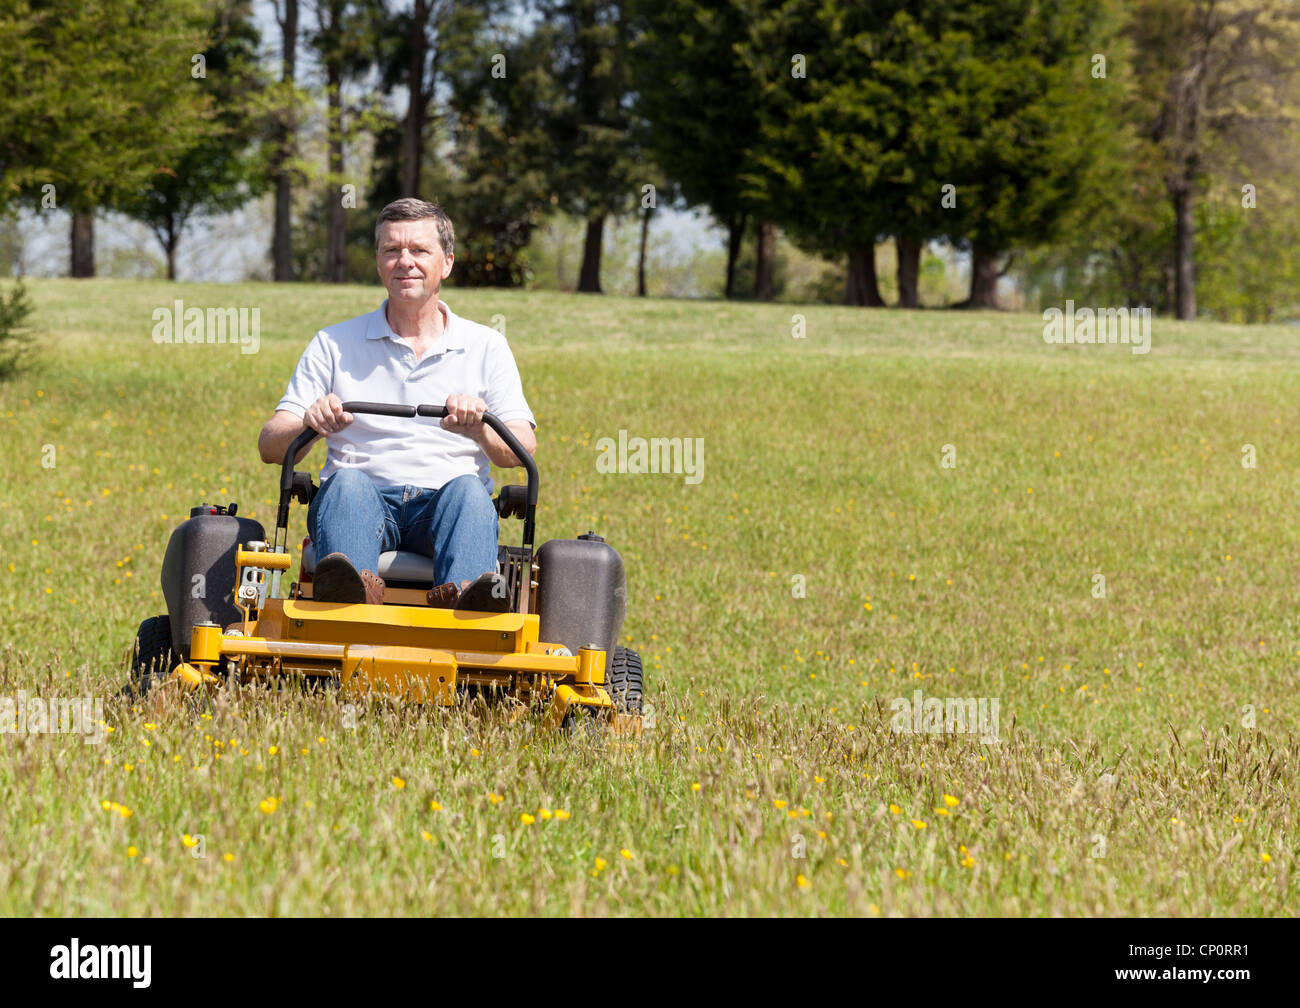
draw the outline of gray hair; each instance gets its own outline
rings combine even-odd
[[[414,197],[405,197],[389,203],[380,213],[376,224],[375,235],[376,250],[378,250],[381,229],[384,223],[394,221],[406,221],[432,219],[436,221],[438,239],[445,256],[454,255],[454,228],[448,216],[436,205]]]

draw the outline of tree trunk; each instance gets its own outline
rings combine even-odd
[[[291,223],[291,212],[292,186],[286,171],[278,171],[276,176],[273,248],[273,281],[278,282],[290,282],[293,278]]]
[[[879,291],[876,270],[874,245],[852,249],[849,254],[848,271],[844,304],[852,306],[881,307],[884,303]]]
[[[328,84],[329,175],[332,182],[329,203],[326,266],[326,283],[343,283],[346,278],[346,229],[340,189],[343,175],[343,131],[341,89],[341,69],[335,60],[327,69]]]
[[[997,286],[1000,275],[997,252],[975,247],[972,254],[972,274],[970,296],[963,306],[975,309],[998,309]]]
[[[418,197],[422,170],[423,143],[428,104],[425,67],[428,50],[427,24],[429,17],[429,9],[426,0],[415,0],[409,40],[408,89],[408,108],[404,125],[402,171],[403,197]]]
[[[760,301],[771,301],[775,295],[774,286],[775,226],[771,221],[761,221],[758,225],[756,275],[755,280],[755,300]]]
[[[747,219],[746,214],[738,214],[729,221],[729,228],[726,273],[724,295],[725,299],[731,299],[735,292],[735,267],[739,254]]]
[[[638,258],[637,283],[637,296],[646,297],[646,286],[645,271],[649,224],[651,216],[654,211],[654,207],[646,207],[643,214]]]
[[[273,240],[272,244],[273,278],[276,282],[287,282],[293,280],[291,217],[292,185],[290,162],[293,156],[296,132],[296,118],[291,99],[287,99],[291,104],[281,111],[272,172],[275,183],[275,206]],[[292,87],[296,74],[296,48],[298,28],[298,0],[285,0],[285,15],[279,20],[282,36],[282,82]]]
[[[164,245],[167,263],[167,277],[169,281],[176,281],[176,255],[179,242],[179,230],[173,221],[169,220],[165,234]]]
[[[901,235],[896,238],[898,264],[897,271],[899,294],[898,307],[912,309],[919,307],[919,266],[923,242],[919,238]]]
[[[552,223],[547,229],[555,245],[556,279],[557,290],[568,291],[567,278],[567,252],[569,245],[558,228]]]
[[[605,216],[602,214],[587,221],[586,234],[578,287],[578,292],[589,293],[602,293],[600,277],[601,252],[603,237],[603,231]]]
[[[1175,315],[1180,320],[1194,320],[1197,313],[1195,287],[1194,226],[1194,204],[1190,187],[1176,190],[1172,193],[1176,223],[1175,252]]]
[[[71,250],[70,275],[74,278],[90,278],[95,276],[94,245],[94,210],[89,211],[74,211],[71,228]]]

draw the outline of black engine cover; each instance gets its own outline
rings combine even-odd
[[[254,541],[266,541],[263,526],[255,520],[223,514],[198,514],[177,527],[171,535],[164,557],[160,580],[170,619],[175,655],[188,661],[193,627],[197,623],[209,621],[224,627],[240,619],[240,612],[234,604],[235,578],[235,554],[238,546]]]
[[[603,649],[611,656],[626,614],[626,587],[623,561],[615,549],[598,536],[590,535],[572,540],[551,540],[540,546],[536,558],[539,569],[537,604],[542,642],[564,644],[575,656],[581,647],[592,645]]]

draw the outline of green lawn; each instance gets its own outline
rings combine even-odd
[[[645,655],[649,713],[640,743],[598,747],[505,725],[496,712],[369,707],[354,722],[334,698],[224,693],[205,715],[159,701],[105,709],[112,731],[100,746],[60,735],[0,735],[0,790],[8,855],[0,864],[0,914],[791,914],[1286,915],[1295,909],[1298,621],[1294,477],[1300,465],[1300,329],[1154,322],[1150,355],[1119,346],[1047,346],[1039,315],[847,309],[446,290],[454,310],[484,323],[501,314],[540,428],[538,543],[595,529],[622,552],[629,574],[626,640]],[[276,471],[258,461],[254,440],[316,328],[373,309],[383,294],[375,288],[41,280],[30,283],[44,347],[30,371],[0,387],[1,695],[111,696],[124,680],[123,658],[141,618],[163,611],[157,570],[170,531],[199,501],[232,501],[271,526]],[[178,298],[189,305],[260,308],[261,348],[155,345],[150,313]],[[704,477],[598,473],[596,441],[627,435],[703,438]],[[893,700],[922,696],[998,700],[998,738],[891,731]],[[297,509],[290,543],[301,539],[306,509]]]

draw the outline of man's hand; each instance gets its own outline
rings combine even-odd
[[[330,394],[315,401],[301,418],[291,411],[278,410],[264,426],[259,436],[259,454],[263,461],[269,464],[279,464],[292,443],[308,426],[322,435],[337,432],[353,422],[353,415],[343,411],[341,401],[337,395]],[[311,444],[299,451],[295,461],[300,461],[311,451]]]
[[[303,423],[323,435],[337,433],[353,422],[354,418],[353,414],[344,411],[342,402],[337,395],[331,393],[316,400],[306,411],[303,418]]]
[[[466,394],[451,394],[445,404],[446,414],[441,421],[442,429],[468,437],[481,447],[492,463],[502,468],[519,467],[520,462],[498,434],[484,424],[482,418],[488,407],[484,399]],[[531,455],[535,455],[537,448],[536,438],[529,423],[522,421],[509,421],[506,425],[515,435],[524,449]]]
[[[482,420],[483,415],[487,410],[487,404],[483,399],[466,394],[453,394],[448,396],[445,404],[446,414],[441,421],[441,427],[445,430],[471,438],[477,443],[482,444],[485,429]]]

